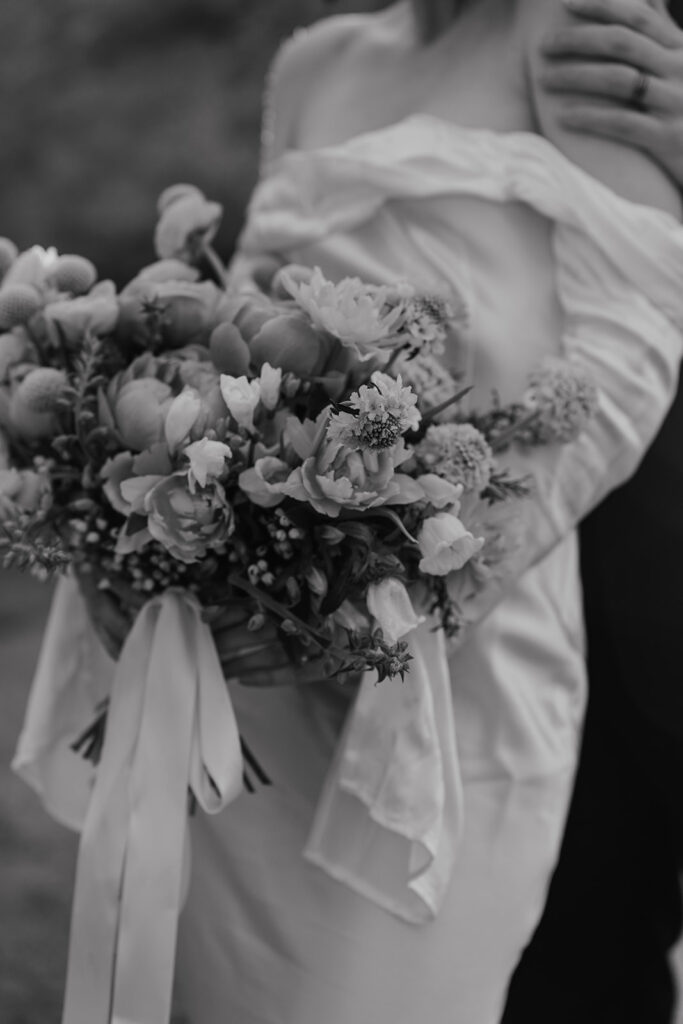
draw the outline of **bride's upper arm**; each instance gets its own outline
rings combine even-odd
[[[575,163],[628,199],[668,211],[680,219],[682,211],[681,196],[672,181],[647,153],[608,139],[573,131],[562,124],[560,113],[567,98],[544,91],[541,81],[544,68],[544,60],[541,50],[542,41],[571,23],[572,17],[561,0],[522,0],[523,14],[523,29],[527,51],[527,63],[530,88],[539,130]]]

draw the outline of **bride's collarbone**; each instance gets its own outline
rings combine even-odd
[[[446,63],[443,58],[429,66],[422,56],[418,61],[405,54],[402,60],[395,54],[352,53],[329,66],[315,89],[310,89],[298,112],[297,145],[305,149],[339,144],[366,132],[378,130],[417,114],[427,114],[463,127],[482,128],[498,131],[525,131],[534,129],[534,121],[522,59],[511,46],[504,50],[493,45],[475,56],[454,52]]]

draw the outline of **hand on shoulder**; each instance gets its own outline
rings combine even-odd
[[[571,4],[563,0],[523,0],[529,81],[540,131],[577,164],[632,201],[654,206],[681,217],[681,195],[672,179],[670,152],[673,143],[665,127],[655,127],[654,117],[634,105],[642,102],[642,79],[635,65],[643,71],[640,49],[644,42],[647,53],[662,50],[670,28],[678,32],[674,24],[665,31],[662,16],[648,7],[645,0],[576,0]],[[603,80],[609,82],[613,92],[605,97],[597,93],[596,82]],[[683,65],[680,104],[681,132],[681,158],[683,163]],[[651,37],[641,39],[646,24],[650,31],[659,32],[659,43]],[[651,79],[645,80],[646,100],[651,94]],[[590,11],[588,25],[584,16],[578,14],[580,2],[582,11]],[[620,11],[622,22],[606,20]],[[625,98],[616,98],[618,82]],[[643,119],[649,120],[643,136]],[[561,82],[569,83],[569,88],[560,87]],[[622,23],[630,18],[631,28]],[[639,131],[633,132],[634,122]]]

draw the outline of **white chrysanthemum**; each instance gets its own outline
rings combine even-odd
[[[353,450],[367,449],[380,450],[391,448],[407,430],[415,430],[419,424],[421,417],[417,407],[417,396],[410,387],[404,387],[400,376],[396,379],[377,371],[371,376],[371,385],[362,385],[359,390],[350,397],[347,404],[353,411],[343,411],[332,416],[328,428],[328,439],[342,443]]]
[[[529,377],[528,387],[524,397],[524,404],[537,415],[518,439],[527,444],[567,443],[575,440],[595,413],[598,405],[598,394],[596,386],[586,375],[584,371],[567,360],[550,356]]]
[[[401,316],[400,308],[387,307],[388,288],[369,286],[357,278],[346,278],[336,284],[326,279],[318,267],[314,269],[309,281],[297,281],[284,270],[281,275],[282,282],[297,303],[308,315],[315,326],[328,332],[339,339],[343,345],[355,349],[360,359],[366,359],[376,354],[378,349],[387,348],[387,343],[394,335],[395,328]]]
[[[461,484],[467,492],[481,493],[489,483],[494,464],[493,452],[484,435],[473,425],[466,423],[433,424],[427,430],[423,439],[416,448],[416,455],[423,466],[431,472],[455,484]]]

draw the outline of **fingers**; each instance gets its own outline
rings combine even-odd
[[[652,113],[608,106],[576,104],[558,115],[562,124],[570,129],[610,138],[628,145],[640,148],[656,156],[663,150],[666,143],[667,125]]]
[[[540,85],[549,92],[567,93],[606,98],[626,105],[632,100],[639,73],[633,67],[619,63],[578,61],[549,63],[539,77]],[[677,90],[664,80],[650,76],[647,82],[646,104],[649,110],[671,113],[677,113],[681,104],[681,98]]]
[[[653,7],[642,4],[642,0],[565,0],[567,8],[578,17],[628,29],[637,34],[645,37],[664,47],[676,47],[680,45],[680,35],[663,4]]]
[[[593,59],[616,62],[645,71],[659,77],[665,77],[668,52],[659,43],[646,36],[619,25],[605,25],[592,23],[573,26],[559,30],[543,42],[541,50],[545,57],[556,59]]]

